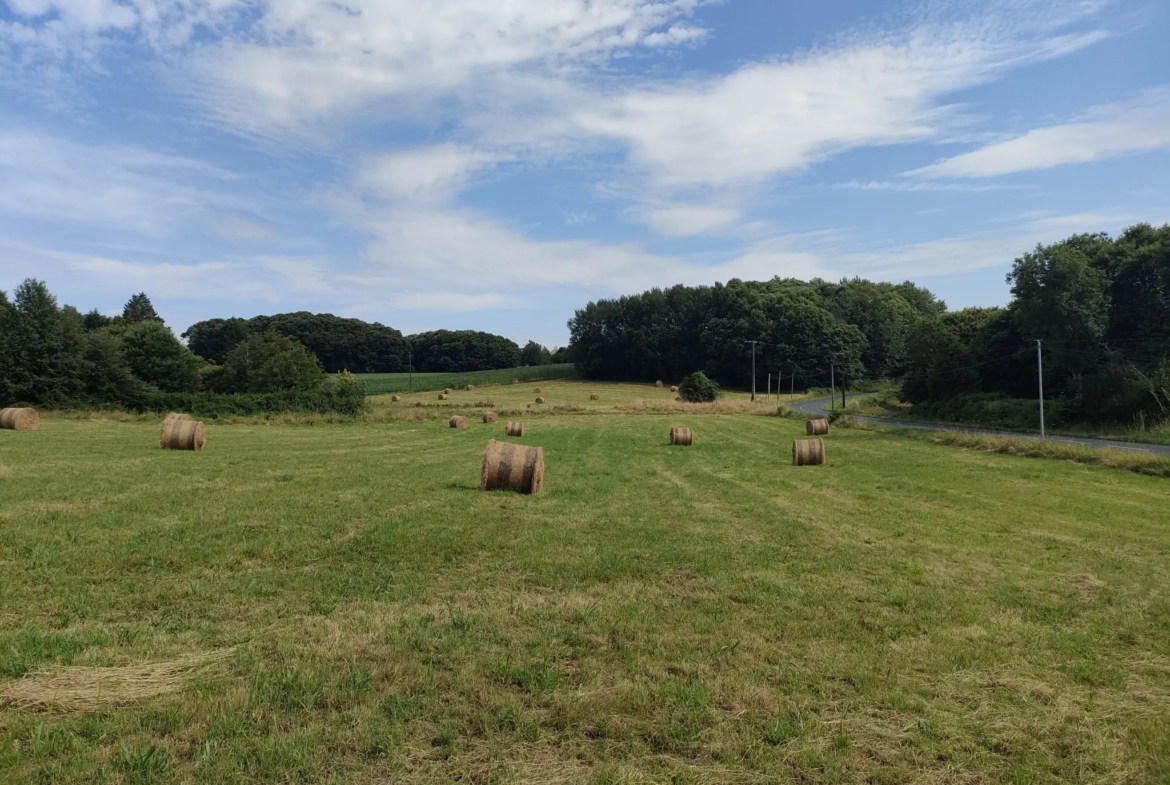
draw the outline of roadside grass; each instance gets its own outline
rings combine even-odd
[[[85,711],[56,704],[48,688],[40,710],[0,706],[0,781],[61,783],[214,782],[695,782],[1161,782],[1170,776],[1170,515],[1165,479],[1061,461],[1036,461],[994,452],[963,451],[879,431],[833,428],[826,467],[791,467],[790,445],[804,427],[782,417],[626,411],[607,416],[533,416],[523,441],[546,449],[546,493],[535,498],[477,491],[479,464],[488,438],[501,438],[503,423],[454,430],[439,422],[345,423],[327,426],[216,425],[202,454],[159,451],[156,422],[46,418],[37,432],[0,432],[0,696],[47,678],[84,674],[87,684],[155,664],[193,663],[166,691],[125,705],[95,690]],[[671,425],[694,427],[695,447],[668,447]]]

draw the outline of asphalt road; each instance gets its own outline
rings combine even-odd
[[[1024,438],[1040,439],[1040,434],[967,427],[943,424],[853,415],[854,419],[876,424],[936,431],[953,431],[977,435],[1013,436]],[[1097,448],[1107,448],[1139,452],[1146,452],[1170,457],[1170,445],[1151,444],[1082,437],[1057,436],[1053,435],[1046,438],[1058,442]],[[810,414],[825,415],[824,405],[831,402],[832,398],[821,398],[813,400],[798,402],[788,405],[793,409]]]

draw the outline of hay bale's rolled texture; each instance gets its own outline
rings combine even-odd
[[[444,394],[448,395],[452,394],[453,390],[451,388],[447,388],[444,390]]]
[[[39,425],[39,414],[32,408],[5,408],[0,411],[0,428],[14,430],[36,430]]]
[[[599,400],[599,395],[597,394],[591,394],[589,398],[591,401],[595,401]]]
[[[179,413],[171,412],[166,415],[165,420],[177,419],[180,420],[190,420],[192,419],[191,415],[183,413]]]
[[[537,397],[534,402],[537,404],[542,404],[546,401],[541,397]]]
[[[693,444],[693,433],[691,427],[672,427],[670,433],[670,441],[671,445],[690,446]]]
[[[438,400],[447,400],[448,398],[448,394],[446,393],[441,393],[439,394],[438,395]]]
[[[829,431],[829,423],[827,419],[823,418],[819,418],[806,421],[806,434],[812,436],[826,435]]]
[[[513,437],[523,437],[524,433],[524,424],[520,422],[511,421],[507,423],[506,430],[506,435]]]
[[[820,465],[825,464],[825,448],[822,438],[803,440],[793,440],[793,466]]]
[[[394,403],[401,401],[401,397],[397,395],[392,395],[391,398],[391,402]]]
[[[542,491],[544,468],[543,452],[541,448],[514,444],[492,440],[486,449],[481,472],[481,490],[509,490],[523,494],[538,494]]]
[[[203,422],[173,419],[164,421],[161,428],[160,437],[160,447],[164,449],[199,451],[205,446],[205,434]]]
[[[670,388],[670,392],[674,393],[678,393],[680,391],[679,390],[678,386],[671,386]]]
[[[656,388],[661,388],[663,387],[663,383],[661,380],[657,380],[655,384]]]
[[[497,413],[490,411],[483,413],[483,422],[489,424],[495,423],[499,421],[499,416]]]
[[[460,429],[466,428],[468,425],[468,421],[466,417],[456,415],[449,419],[449,423],[450,427]]]

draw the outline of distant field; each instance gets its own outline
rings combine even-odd
[[[514,380],[527,381],[537,379],[555,379],[572,378],[578,374],[573,363],[543,365],[455,374],[442,373],[412,374],[401,373],[389,374],[356,374],[370,395],[402,392],[412,388],[416,391],[433,391],[451,387],[463,388],[467,385],[491,385],[508,384]]]
[[[366,783],[1165,782],[1170,775],[1170,516],[1168,481],[1122,471],[949,448],[875,432],[833,430],[827,467],[791,467],[790,446],[803,424],[775,416],[614,411],[645,399],[669,406],[668,390],[567,381],[541,385],[551,404],[585,411],[526,416],[526,442],[546,449],[546,492],[535,498],[477,491],[481,455],[504,423],[453,430],[441,422],[210,426],[203,454],[159,451],[157,423],[45,418],[37,432],[0,431],[0,697],[0,781],[58,783]],[[137,703],[114,705],[125,685],[114,672],[59,669],[171,664],[139,675]],[[519,408],[533,392],[504,385],[484,393]],[[693,426],[695,447],[668,447],[670,425]],[[577,400],[592,391],[604,398],[593,410]]]

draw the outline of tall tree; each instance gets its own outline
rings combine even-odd
[[[4,362],[0,363],[0,386],[10,402],[20,401],[53,405],[62,404],[74,399],[81,392],[80,367],[81,362],[80,331],[77,320],[65,314],[43,281],[27,279],[16,288],[11,304],[1,301],[5,350]]]
[[[150,322],[163,323],[163,319],[156,312],[148,296],[143,292],[132,296],[124,307],[122,319],[129,323]]]
[[[165,392],[190,392],[198,390],[200,386],[199,369],[203,362],[175,337],[171,330],[160,322],[144,321],[129,325],[121,333],[126,359],[132,371],[137,378]]]

